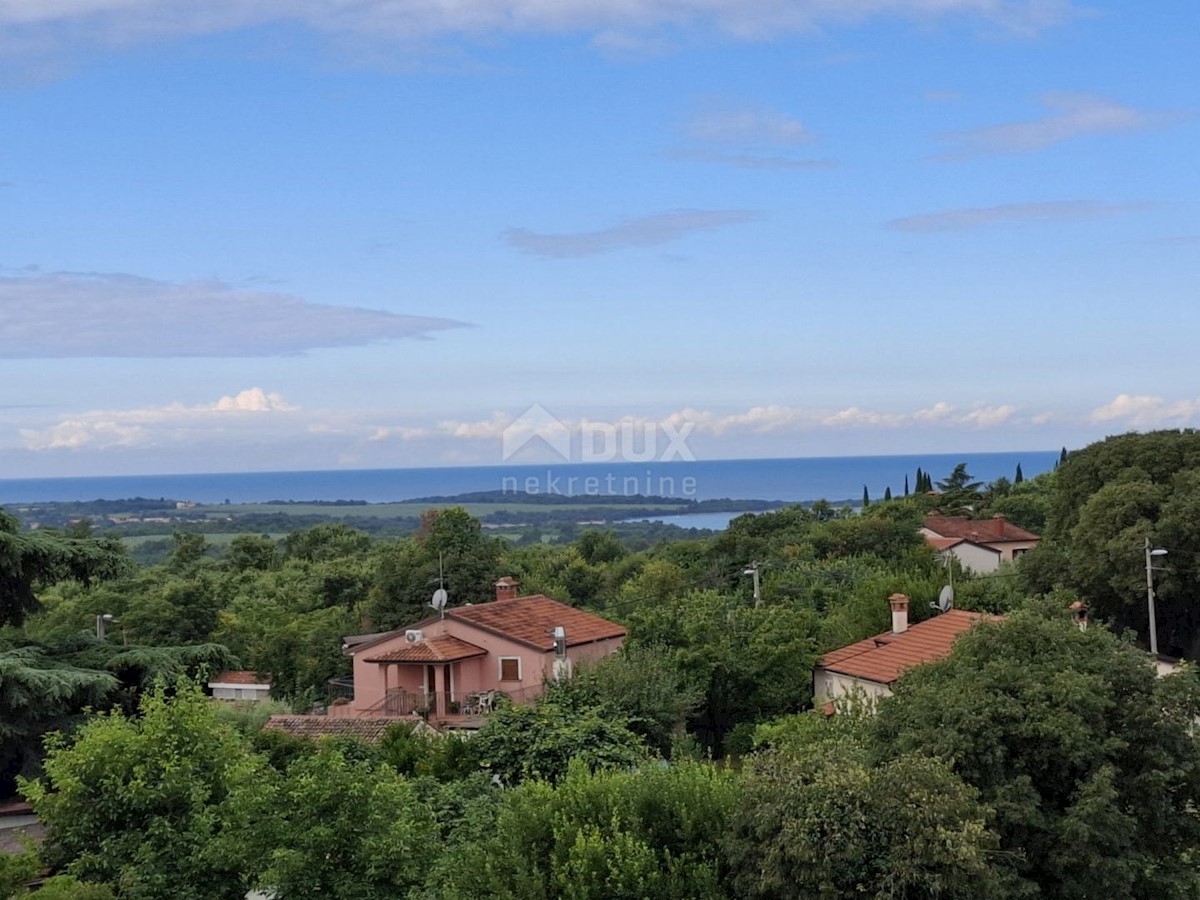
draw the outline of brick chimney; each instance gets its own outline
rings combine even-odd
[[[993,518],[996,524],[997,535],[1003,537],[1005,534],[1005,530],[1006,518],[1001,514],[996,514]]]
[[[1073,620],[1077,626],[1081,631],[1085,631],[1089,625],[1088,612],[1088,605],[1084,602],[1080,600],[1076,600],[1067,607],[1071,610]]]
[[[895,593],[888,598],[891,610],[892,620],[892,634],[902,634],[908,630],[908,619],[909,597],[903,594]]]
[[[512,599],[516,599],[518,595],[519,582],[516,579],[509,576],[505,576],[497,581],[494,586],[496,591],[496,600],[499,601]]]

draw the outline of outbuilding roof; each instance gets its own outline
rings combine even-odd
[[[209,685],[219,684],[256,685],[269,686],[271,682],[271,677],[259,677],[255,672],[246,670],[226,670],[218,674],[210,680]]]
[[[392,717],[385,718],[381,717],[294,715],[275,715],[268,718],[263,730],[279,731],[293,736],[314,739],[325,735],[354,737],[371,742],[377,742],[389,726],[403,720]]]
[[[817,664],[819,668],[867,681],[883,684],[891,684],[910,668],[945,657],[958,637],[980,621],[999,621],[1000,617],[987,614],[957,610],[951,610],[911,626],[900,634],[889,631],[833,651],[820,658]]]

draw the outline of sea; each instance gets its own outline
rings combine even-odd
[[[860,500],[865,486],[871,499],[880,500],[889,487],[893,495],[902,495],[907,475],[911,487],[918,467],[931,474],[935,481],[948,475],[958,463],[965,463],[974,480],[988,482],[1002,475],[1012,480],[1019,463],[1026,478],[1052,469],[1059,451],[1012,452],[653,462],[649,463],[581,463],[541,465],[118,476],[27,479],[0,479],[0,506],[51,502],[161,498],[204,504],[330,501],[388,502],[494,491],[584,496],[588,495],[657,496],[693,500],[717,499],[803,501],[826,499],[831,501]]]

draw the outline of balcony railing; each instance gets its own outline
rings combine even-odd
[[[410,691],[402,689],[390,689],[384,698],[369,709],[367,714],[379,716],[417,716],[440,719],[484,716],[491,712],[500,704],[506,702],[521,704],[529,703],[542,693],[541,686],[510,691],[444,692]]]

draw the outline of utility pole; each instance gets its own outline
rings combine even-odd
[[[753,595],[755,608],[761,607],[760,565],[756,562],[752,562],[743,572],[744,575],[751,575],[753,580]]]
[[[1153,573],[1156,569],[1153,565],[1153,558],[1167,555],[1168,551],[1164,549],[1152,549],[1149,537],[1147,537],[1144,543],[1147,595],[1150,636],[1150,652],[1157,657],[1158,651],[1156,623],[1155,594],[1153,584]]]

